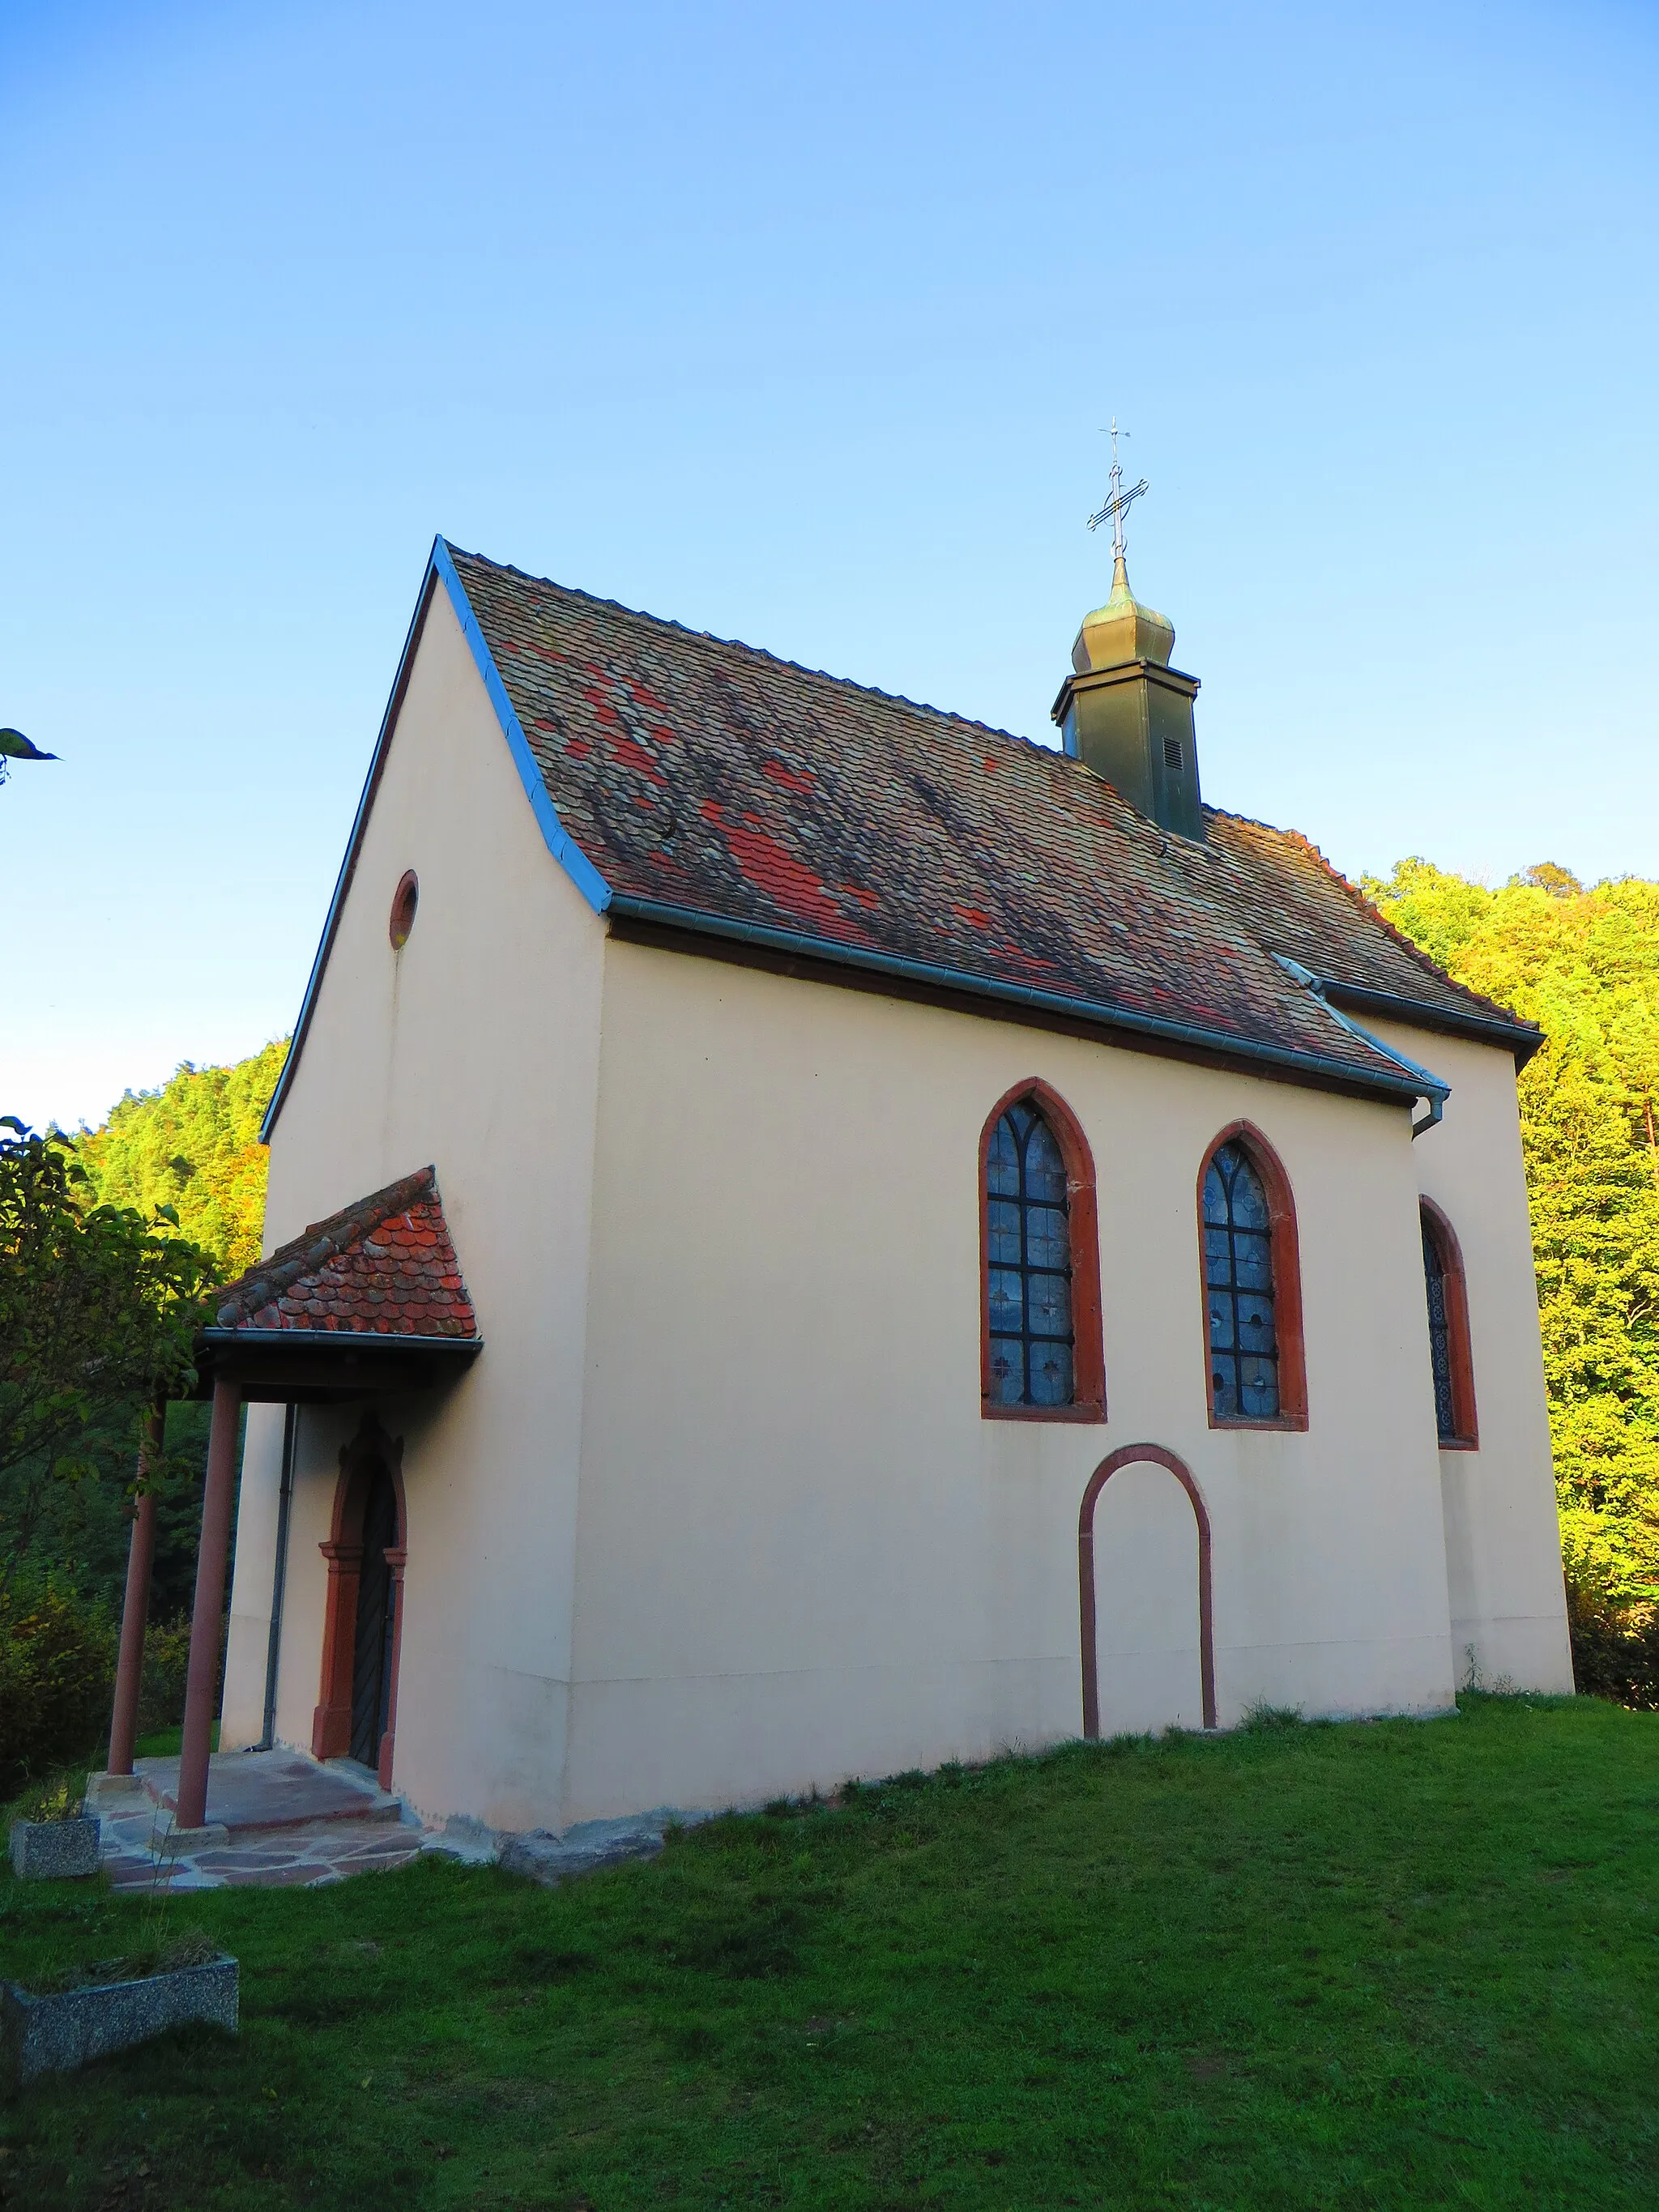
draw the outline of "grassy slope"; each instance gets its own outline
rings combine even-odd
[[[731,2205],[1042,2207],[1632,2206],[1659,2202],[1659,2127],[1651,2090],[1659,2055],[1659,1718],[1601,1705],[1470,1699],[1462,1718],[1086,1748],[860,1793],[853,1804],[715,1823],[677,1839],[662,1858],[551,1893],[435,1863],[318,1892],[222,1892],[173,1905],[242,1958],[244,2033],[234,2045],[201,2034],[113,2060],[0,2110],[1,2172],[18,2207],[352,2207]],[[76,1890],[0,1885],[5,1970],[131,1942],[143,1906]]]

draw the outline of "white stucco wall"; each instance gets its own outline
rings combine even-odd
[[[1419,1137],[1412,1152],[1420,1190],[1439,1206],[1456,1232],[1467,1279],[1479,1449],[1440,1454],[1454,1647],[1461,1681],[1474,1664],[1488,1686],[1504,1677],[1519,1687],[1567,1693],[1573,1690],[1529,1225],[1513,1061],[1507,1052],[1400,1025],[1371,1024],[1376,1033],[1452,1086],[1443,1121]]]
[[[374,1407],[404,1448],[409,1534],[394,1780],[416,1807],[522,1829],[666,1805],[717,1806],[1077,1734],[1082,1724],[1076,1519],[1088,1476],[1111,1451],[1140,1441],[1180,1454],[1204,1495],[1212,1533],[1216,1689],[1224,1726],[1258,1700],[1328,1714],[1443,1710],[1466,1644],[1487,1674],[1549,1688],[1569,1683],[1512,1081],[1504,1055],[1401,1030],[1396,1042],[1455,1085],[1444,1126],[1413,1145],[1405,1111],[612,939],[547,852],[459,626],[441,592],[431,606],[307,1042],[272,1143],[266,1247],[410,1170],[433,1163],[487,1348],[453,1389]],[[1109,1420],[1094,1425],[983,1420],[979,1401],[978,1141],[985,1114],[1015,1083],[1040,1075],[1062,1094],[1088,1134],[1097,1170]],[[1306,1434],[1212,1429],[1194,1185],[1217,1129],[1243,1116],[1277,1148],[1297,1203],[1310,1401]],[[1106,1486],[1095,1535],[1103,1726],[1192,1717],[1196,1551],[1166,1476],[1135,1471]],[[307,1745],[319,1687],[327,1536],[341,1449],[362,1417],[356,1407],[301,1411],[278,1695],[278,1739]],[[223,1741],[251,1742],[261,1729],[282,1410],[252,1409],[245,1460]],[[1436,1443],[1418,1226],[1419,1187],[1457,1225],[1469,1278],[1481,1450],[1443,1455]],[[416,927],[401,954],[386,939],[392,890],[410,866],[422,882]]]
[[[607,951],[566,1819],[591,1818],[653,1803],[717,1804],[1077,1734],[1081,1727],[1076,1522],[1085,1482],[1105,1454],[1130,1441],[1158,1442],[1184,1457],[1205,1492],[1214,1530],[1217,1691],[1224,1725],[1258,1698],[1325,1713],[1443,1709],[1453,1692],[1438,1466],[1426,1364],[1415,1166],[1403,1111],[611,940]],[[1036,1074],[1055,1085],[1087,1130],[1097,1165],[1109,1421],[1100,1426],[986,1422],[979,1414],[977,1148],[983,1115],[1012,1084]],[[1218,1127],[1241,1115],[1261,1127],[1286,1164],[1299,1208],[1310,1416],[1306,1435],[1210,1429],[1194,1192],[1200,1159]],[[1133,1541],[1133,1500],[1110,1519],[1115,1540]]]
[[[453,611],[441,588],[432,602],[304,1052],[272,1139],[266,1227],[267,1251],[325,1213],[432,1163],[486,1347],[454,1390],[378,1406],[386,1429],[404,1437],[409,1535],[396,1747],[396,1783],[417,1807],[525,1828],[555,1814],[563,1756],[604,928],[548,852]],[[278,1692],[278,1739],[307,1746],[319,1692],[325,1569],[316,1548],[329,1530],[341,1446],[362,1417],[356,1409],[301,1409]],[[229,1745],[259,1735],[268,1633],[282,1411],[252,1409],[244,1471],[222,1740]],[[407,866],[420,877],[420,909],[407,945],[394,953],[386,930],[393,889]]]

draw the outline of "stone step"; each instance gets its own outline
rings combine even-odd
[[[407,1823],[410,1818],[398,1796],[380,1790],[373,1775],[352,1761],[317,1762],[297,1752],[279,1750],[215,1754],[210,1763],[205,1826],[231,1836],[321,1821],[387,1826]],[[125,1778],[89,1777],[88,1807],[108,1818],[147,1802],[163,1815],[176,1812],[179,1761],[173,1759],[137,1760],[130,1785]]]

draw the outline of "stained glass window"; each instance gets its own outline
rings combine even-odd
[[[1218,1147],[1206,1172],[1203,1197],[1206,1283],[1212,1410],[1218,1419],[1266,1419],[1279,1416],[1279,1353],[1275,1324],[1271,1214],[1261,1179],[1243,1146],[1231,1140]]]
[[[1427,1298],[1430,1347],[1438,1436],[1443,1442],[1459,1440],[1451,1358],[1450,1328],[1444,1257],[1425,1213],[1421,1221],[1423,1254]]]
[[[988,1152],[987,1184],[988,1225],[988,1294],[993,1401],[999,1404],[1053,1407],[1073,1403],[1074,1392],[1070,1228],[1065,1165],[1054,1134],[1034,1104],[1024,1100],[1009,1108],[996,1124]]]

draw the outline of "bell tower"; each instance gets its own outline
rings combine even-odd
[[[1123,519],[1129,505],[1149,489],[1145,478],[1125,492],[1116,453],[1117,428],[1113,422],[1114,454],[1109,500],[1088,524],[1091,531],[1109,520],[1113,526],[1114,579],[1108,602],[1085,617],[1072,652],[1073,672],[1066,681],[1052,711],[1067,753],[1079,758],[1112,784],[1129,804],[1164,829],[1197,841],[1205,836],[1194,735],[1194,703],[1200,680],[1169,665],[1176,633],[1168,618],[1136,601],[1127,580]]]

